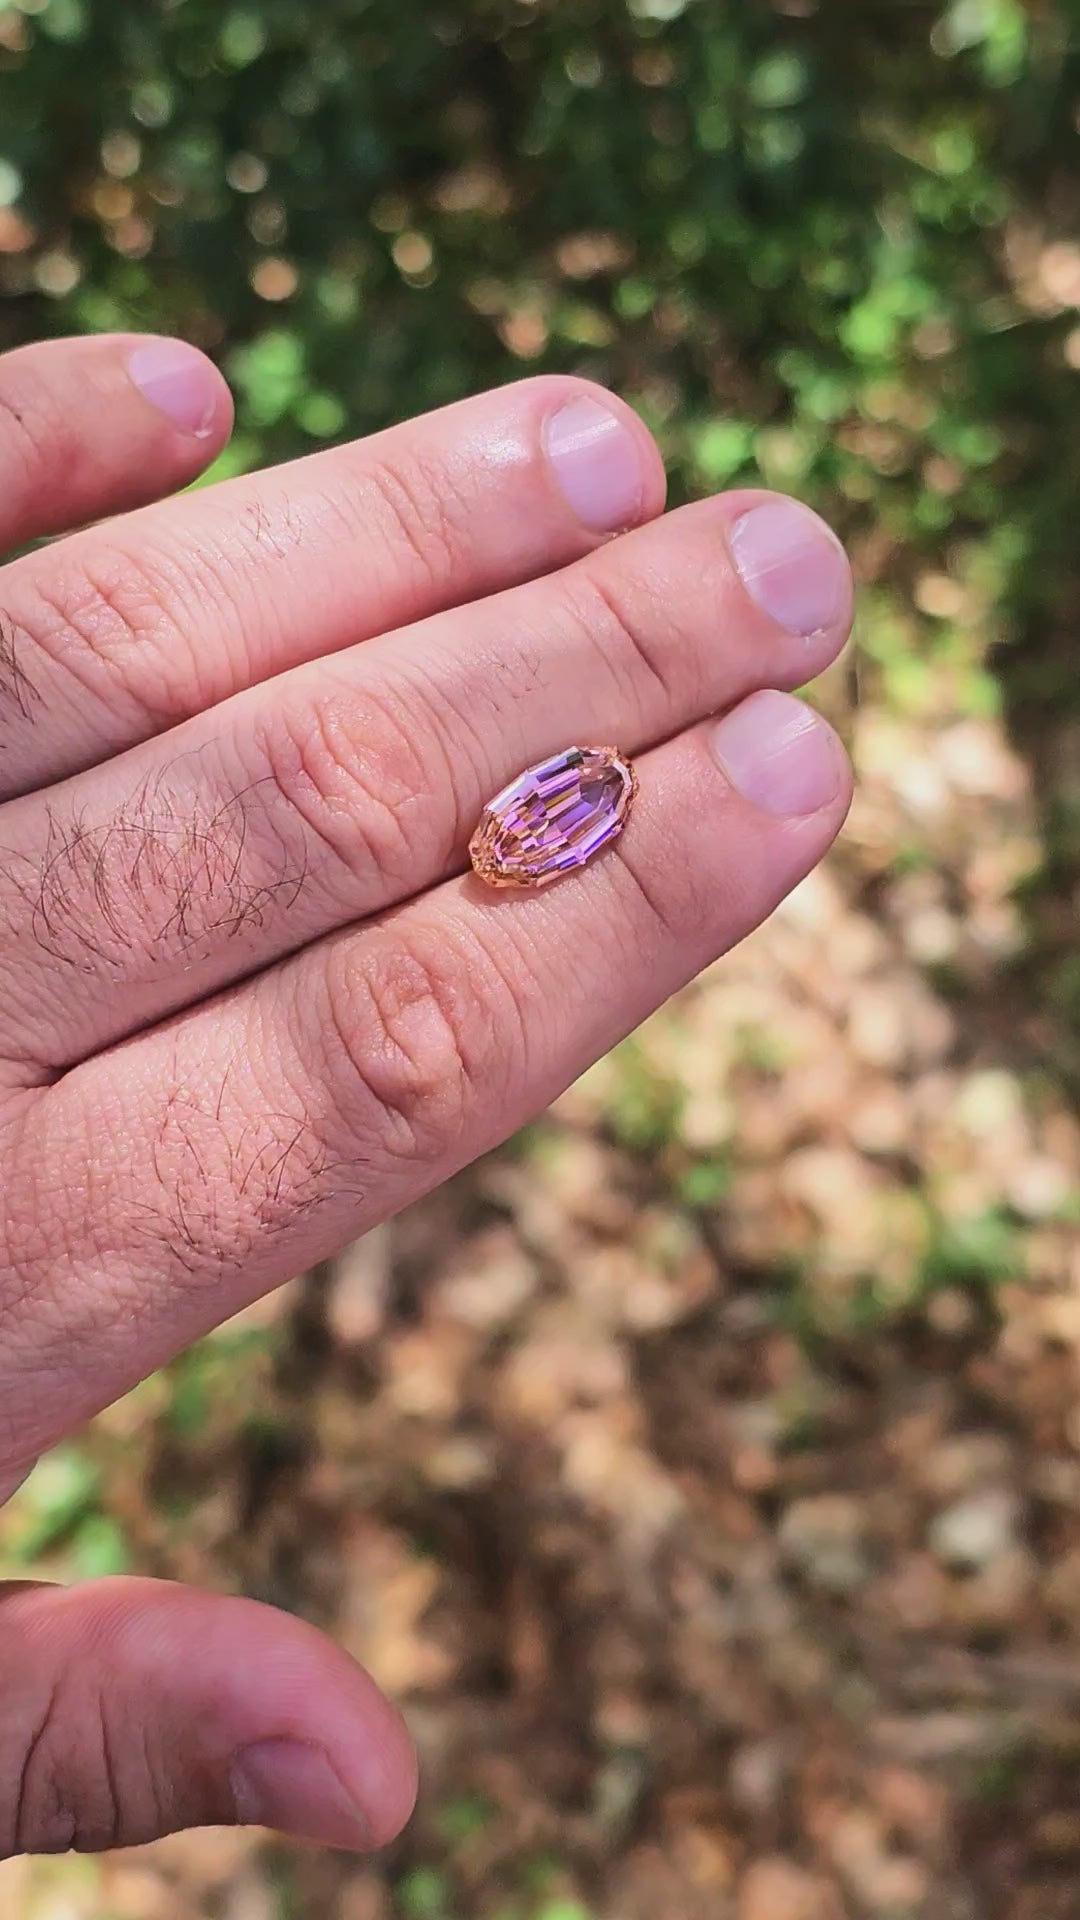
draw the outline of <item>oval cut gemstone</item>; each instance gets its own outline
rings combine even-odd
[[[631,764],[614,749],[571,747],[529,768],[502,790],[485,808],[468,850],[477,874],[491,885],[539,887],[581,867],[622,832],[637,784]]]

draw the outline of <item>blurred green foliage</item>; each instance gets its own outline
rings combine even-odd
[[[361,431],[535,367],[583,367],[635,397],[662,432],[684,490],[764,475],[917,547],[954,528],[983,532],[982,574],[1039,597],[1024,561],[1067,530],[1076,467],[1045,455],[1077,380],[1064,348],[1076,314],[1025,307],[1002,254],[1005,223],[1064,215],[1077,89],[1065,6],[1009,0],[739,4],[710,0],[415,0],[408,8],[382,0],[24,0],[0,13],[0,199],[16,217],[3,254],[6,335],[119,326],[179,329],[222,353],[242,399],[241,460],[277,457],[348,431]]]
[[[449,1881],[440,1871],[420,1866],[413,1869],[398,1882],[395,1891],[395,1905],[403,1920],[459,1920],[459,1913]],[[539,1906],[530,1895],[524,1895],[524,1903],[518,1899],[498,1910],[497,1920],[592,1920],[591,1911],[575,1898],[541,1897]]]

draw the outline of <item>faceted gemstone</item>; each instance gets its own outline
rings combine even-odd
[[[485,808],[469,849],[473,866],[482,879],[495,886],[539,887],[583,866],[622,831],[637,784],[632,767],[614,748],[570,748],[526,770],[507,786]]]

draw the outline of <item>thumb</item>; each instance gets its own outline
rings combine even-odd
[[[20,1852],[93,1851],[142,1843],[179,1829],[210,1824],[257,1824],[332,1846],[362,1850],[385,1843],[398,1833],[412,1811],[416,1784],[415,1757],[403,1722],[353,1660],[305,1623],[253,1601],[219,1596],[145,1579],[110,1579],[71,1589],[27,1584],[0,1586],[0,1860]]]

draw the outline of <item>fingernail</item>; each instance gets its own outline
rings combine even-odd
[[[369,1824],[321,1748],[286,1739],[270,1739],[245,1747],[235,1756],[230,1769],[230,1783],[238,1822],[243,1825],[257,1825],[333,1847],[364,1851],[372,1845]]]
[[[128,360],[128,373],[135,387],[180,431],[198,438],[207,438],[211,432],[217,411],[219,387],[210,362],[196,349],[176,340],[152,339],[137,346]]]
[[[773,621],[793,635],[805,637],[846,624],[850,611],[851,580],[849,564],[840,542],[828,526],[812,510],[793,500],[773,499],[755,506],[734,523],[728,536],[737,571],[751,597]]]
[[[814,813],[836,797],[842,780],[843,750],[831,727],[815,711],[793,696],[770,690],[751,695],[716,724],[713,737],[713,750],[732,786],[755,805],[775,816],[804,816]]]
[[[558,486],[576,516],[594,531],[613,532],[633,525],[641,515],[644,488],[642,460],[635,434],[619,414],[590,397],[580,397],[566,404],[548,420],[545,435],[546,449]]]

